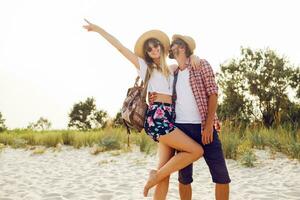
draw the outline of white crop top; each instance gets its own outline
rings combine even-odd
[[[172,95],[173,87],[173,82],[174,78],[173,74],[171,75],[167,78],[160,72],[158,70],[154,69],[148,82],[147,92],[155,92],[163,94]],[[140,69],[139,68],[138,73],[140,77],[144,82],[148,66],[145,61],[141,58],[138,58],[139,65]]]

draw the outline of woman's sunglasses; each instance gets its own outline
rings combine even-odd
[[[158,46],[161,44],[158,42],[154,43],[152,43],[152,47],[150,46],[147,47],[146,50],[148,53],[152,52],[152,50],[158,48]]]

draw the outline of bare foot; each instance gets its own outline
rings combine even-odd
[[[156,178],[157,180],[156,173],[157,175],[157,170],[151,170],[149,174],[149,177],[147,182],[145,186],[144,187],[144,197],[147,197],[149,189],[150,189],[157,184]]]

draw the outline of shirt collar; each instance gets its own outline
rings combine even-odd
[[[185,65],[186,65],[188,70],[191,70],[192,66],[191,68],[190,56],[189,58],[187,58]]]
[[[183,70],[187,69],[190,70],[191,69],[190,58],[187,58],[185,64],[186,68]],[[179,67],[178,66],[179,71],[181,71]]]

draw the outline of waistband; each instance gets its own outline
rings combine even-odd
[[[152,102],[154,103],[149,105],[151,106],[152,105],[163,105],[168,106],[172,106],[175,104],[161,102]]]

